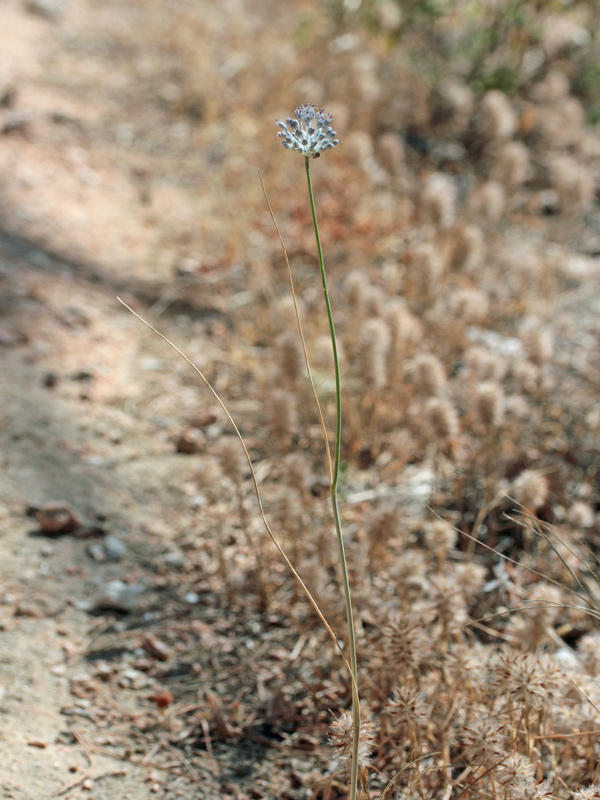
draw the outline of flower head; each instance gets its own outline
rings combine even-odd
[[[338,144],[337,134],[331,127],[332,116],[322,109],[318,109],[315,105],[303,104],[295,108],[295,118],[288,117],[285,123],[276,119],[277,124],[281,129],[278,134],[282,141],[282,145],[287,149],[298,151],[307,158],[311,157],[316,158],[324,151],[333,147]]]

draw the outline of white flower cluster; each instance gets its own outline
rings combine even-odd
[[[316,158],[324,151],[333,147],[338,144],[337,134],[330,125],[332,118],[330,114],[325,113],[323,109],[319,109],[314,105],[304,104],[297,107],[295,111],[295,118],[286,118],[286,124],[277,119],[276,122],[281,129],[277,134],[282,140],[282,145],[287,149],[298,151],[307,158],[311,157]]]

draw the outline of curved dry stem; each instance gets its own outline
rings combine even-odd
[[[298,307],[292,272],[285,244],[273,211],[270,203],[260,170],[258,172],[259,178],[265,199],[271,218],[279,239],[287,269],[297,324],[302,346],[306,367],[307,374],[316,405],[324,438],[330,479],[331,484],[333,481],[333,467],[330,448],[326,426],[320,403],[313,380],[304,334]]]
[[[296,570],[272,531],[267,519],[263,506],[257,478],[251,458],[243,437],[230,413],[219,395],[199,368],[193,363],[189,357],[164,335],[137,313],[126,303],[121,298],[117,297],[118,301],[141,322],[154,333],[162,339],[186,361],[199,376],[208,388],[224,412],[232,426],[243,448],[250,471],[262,521],[269,536],[287,566],[298,583],[332,639],[341,656],[352,681],[353,693],[357,694],[356,682],[350,664],[345,655],[337,637],[308,588]]]
[[[559,581],[549,577],[542,572],[520,562],[504,554],[499,552],[491,546],[477,539],[476,543],[482,547],[490,551],[504,560],[532,574],[542,578],[549,583],[571,592],[580,599],[585,601],[587,598],[578,592],[571,588],[566,586]],[[472,535],[453,526],[451,526],[459,535],[464,536],[471,540],[475,538]],[[448,523],[429,506],[428,510],[441,521]],[[506,516],[513,521],[512,518],[507,515]]]

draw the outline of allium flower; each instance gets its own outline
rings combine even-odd
[[[331,127],[332,116],[321,109],[317,109],[316,105],[302,104],[295,109],[295,118],[288,117],[285,124],[276,118],[276,123],[281,129],[277,134],[282,140],[282,145],[287,149],[298,151],[307,158],[311,157],[316,158],[324,151],[332,148],[338,144],[337,134]]]

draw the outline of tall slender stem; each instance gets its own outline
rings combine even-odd
[[[356,800],[358,781],[358,752],[360,737],[360,713],[357,676],[357,662],[354,621],[348,572],[338,504],[338,486],[340,466],[342,410],[341,406],[341,381],[338,350],[332,311],[327,285],[323,254],[316,213],[310,171],[310,159],[306,156],[305,161],[307,182],[318,253],[323,290],[330,330],[334,363],[336,390],[336,433],[333,472],[331,484],[331,500],[338,545],[345,599],[348,630],[349,658],[353,680],[352,692],[353,736],[349,800]]]

